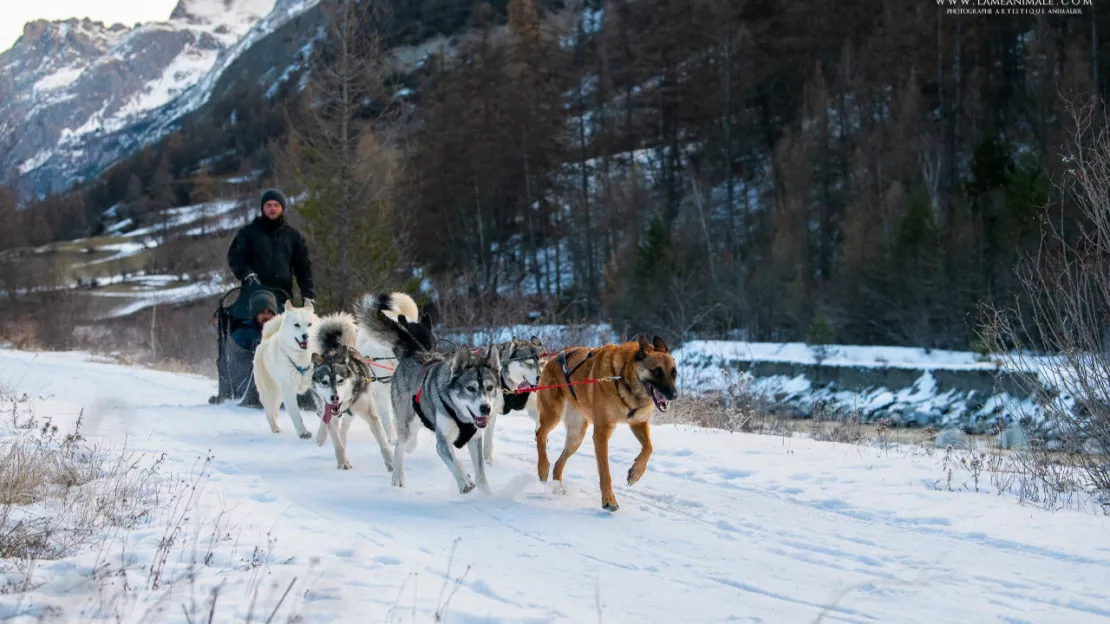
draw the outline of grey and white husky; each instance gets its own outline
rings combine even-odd
[[[499,415],[508,414],[513,411],[526,411],[538,426],[538,413],[536,409],[535,392],[519,392],[537,385],[543,363],[544,347],[539,337],[533,336],[528,342],[514,337],[509,341],[495,345],[500,361],[500,383],[504,397],[503,408],[498,412],[493,413],[483,435],[484,443],[483,449],[484,459],[487,464],[493,462],[494,428]]]
[[[435,351],[430,319],[426,313],[419,323],[410,322],[401,314],[395,321],[383,312],[390,304],[388,295],[365,298],[359,312],[361,323],[381,341],[391,345],[398,360],[391,382],[391,395],[397,435],[394,453],[393,486],[405,487],[404,454],[415,449],[421,424],[435,434],[437,452],[454,477],[461,494],[470,493],[476,486],[455,455],[455,449],[468,448],[474,467],[478,487],[489,491],[482,450],[482,430],[488,425],[491,415],[502,410],[503,398],[500,382],[501,361],[497,349],[491,346],[485,356],[477,355],[467,348],[459,348],[450,356]]]
[[[356,415],[367,422],[380,448],[386,468],[391,471],[393,464],[392,455],[371,388],[372,373],[369,366],[352,346],[356,345],[358,329],[353,316],[347,313],[335,313],[322,318],[313,337],[312,354],[313,371],[310,389],[315,397],[321,421],[316,437],[317,444],[321,447],[330,435],[339,469],[347,470],[352,468],[346,453],[348,431]]]

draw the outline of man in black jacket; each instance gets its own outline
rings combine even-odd
[[[296,277],[303,299],[307,302],[313,302],[315,295],[310,260],[306,244],[301,233],[285,223],[286,197],[278,189],[268,189],[261,196],[261,214],[237,233],[228,251],[228,263],[235,277],[244,283],[260,283],[264,286],[281,289],[292,296],[293,277]],[[285,303],[284,296],[279,294],[281,305]]]

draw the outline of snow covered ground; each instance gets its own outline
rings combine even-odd
[[[494,494],[460,496],[426,436],[406,464],[409,488],[392,488],[371,436],[361,422],[351,428],[351,472],[337,472],[331,450],[297,438],[283,413],[281,435],[270,434],[261,411],[205,404],[215,387],[211,380],[104,363],[84,354],[0,351],[0,385],[38,397],[36,411],[63,427],[84,408],[84,435],[92,441],[164,456],[167,468],[188,475],[198,458],[211,455],[210,471],[166,564],[166,579],[196,576],[152,591],[144,582],[171,513],[156,514],[122,545],[117,539],[59,561],[41,562],[32,572],[42,585],[29,595],[0,594],[0,615],[29,623],[50,604],[64,609],[62,620],[113,620],[115,613],[95,613],[99,583],[88,580],[98,562],[115,562],[129,571],[104,578],[109,595],[128,583],[127,599],[115,603],[123,622],[139,621],[155,604],[163,610],[153,620],[178,623],[221,582],[216,621],[244,620],[258,587],[255,620],[264,621],[295,577],[293,588],[277,610],[276,622],[298,612],[306,622],[434,621],[436,609],[447,603],[445,622],[726,622],[956,622],[1110,622],[1110,528],[1102,516],[1071,511],[1048,512],[1020,505],[1011,497],[972,491],[968,474],[956,472],[953,492],[936,486],[945,478],[937,454],[824,443],[804,439],[735,434],[680,426],[657,426],[653,433],[655,451],[646,476],[633,488],[616,483],[620,512],[602,512],[590,440],[568,465],[567,495],[553,495],[535,479],[531,420],[507,417],[498,426],[498,455],[490,474]],[[205,542],[222,510],[232,521],[206,561],[190,567],[191,543]],[[628,430],[615,434],[611,454],[615,475],[623,474],[638,449]],[[552,436],[552,450],[561,449],[562,429]]]
[[[679,387],[694,388],[701,392],[726,391],[742,372],[748,379],[746,390],[807,415],[821,408],[850,413],[870,422],[883,417],[898,425],[956,427],[983,434],[995,429],[1000,421],[1007,425],[1022,423],[1044,429],[1045,434],[1052,437],[1051,424],[1024,384],[1017,383],[1002,361],[972,352],[935,350],[907,347],[832,345],[816,347],[802,343],[757,343],[737,341],[695,340],[686,343],[674,353],[680,370]],[[1066,395],[1068,387],[1059,380],[1060,363],[1050,358],[1031,357],[1024,361],[1046,389],[1055,388]],[[998,373],[1009,377],[1004,384],[998,382]],[[1063,397],[1069,406],[1075,402],[1070,395]],[[731,377],[725,377],[721,370],[730,371]]]
[[[155,305],[163,305],[189,302],[225,293],[233,287],[233,283],[229,282],[220,273],[189,284],[165,288],[165,283],[174,279],[174,276],[152,275],[136,275],[126,281],[135,286],[134,290],[119,292],[96,290],[89,293],[94,296],[126,300],[127,302],[114,308],[108,313],[103,315],[101,319],[116,318],[126,316]]]

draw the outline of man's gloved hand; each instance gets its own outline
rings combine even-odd
[[[259,285],[259,281],[257,275],[253,273],[247,275],[243,280],[243,285]]]

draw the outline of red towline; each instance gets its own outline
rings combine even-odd
[[[395,371],[395,368],[391,367],[381,364],[377,363],[373,358],[367,357],[365,359],[369,365],[377,367],[391,372]]]

